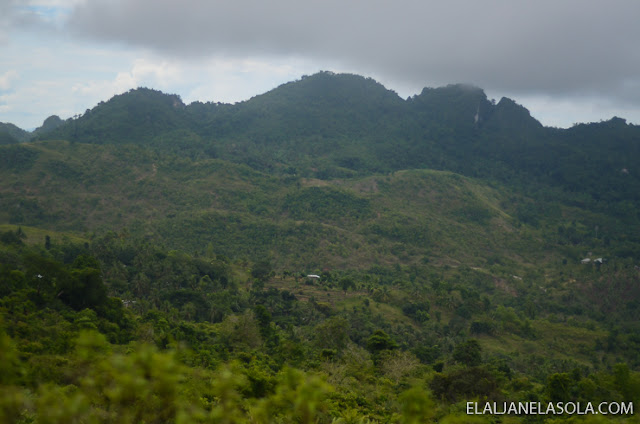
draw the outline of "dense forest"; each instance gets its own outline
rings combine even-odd
[[[640,422],[637,414],[469,415],[468,403],[539,402],[543,404],[631,403],[640,407],[640,212],[640,129],[619,118],[562,129],[544,127],[512,99],[491,100],[477,87],[456,85],[426,90],[405,100],[369,78],[320,72],[237,104],[183,103],[180,97],[142,88],[115,97],[65,122],[54,115],[32,134],[5,123],[0,132],[0,422],[15,423],[205,423],[439,423]]]

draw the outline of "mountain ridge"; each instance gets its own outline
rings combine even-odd
[[[161,91],[144,87],[139,87],[120,94],[116,94],[109,99],[101,101],[95,106],[91,110],[112,100],[142,90],[147,90],[171,97],[181,103],[186,107],[190,106],[194,108],[205,105],[215,105],[232,106],[245,104],[262,98],[282,89],[287,89],[293,86],[309,81],[320,78],[325,80],[330,79],[338,79],[361,80],[361,82],[367,82],[377,86],[388,93],[394,95],[397,99],[405,101],[412,98],[420,97],[431,91],[440,91],[455,88],[468,91],[480,91],[486,99],[486,96],[481,88],[470,84],[460,83],[451,84],[439,87],[426,87],[418,94],[413,95],[406,99],[402,99],[396,92],[383,86],[383,85],[369,77],[366,77],[355,74],[334,73],[329,71],[321,71],[310,76],[305,75],[299,79],[282,84],[261,94],[258,94],[246,100],[234,103],[220,103],[212,100],[204,102],[200,101],[195,101],[187,105],[183,104],[179,94],[173,93],[164,93]],[[67,122],[74,119],[70,117],[62,122]],[[14,124],[5,123],[1,125],[12,125]],[[48,119],[57,115],[52,115]],[[42,129],[42,126],[37,129]],[[36,132],[35,129],[32,133]],[[585,122],[584,124],[590,124]]]
[[[420,94],[404,99],[374,80],[356,75],[321,72],[285,84],[243,102],[232,104],[194,102],[185,106],[180,96],[146,88],[134,89],[100,103],[81,116],[65,121],[55,119],[38,131],[33,141],[61,139],[79,143],[140,145],[191,158],[216,158],[247,165],[256,170],[276,175],[295,175],[307,178],[331,179],[393,172],[405,169],[432,169],[455,172],[469,177],[491,179],[530,190],[539,190],[540,184],[555,187],[565,193],[582,192],[594,208],[626,211],[625,201],[640,208],[640,175],[631,159],[640,155],[640,128],[620,118],[563,129],[545,127],[523,106],[510,99],[489,100],[482,89],[471,85],[455,84],[437,88],[424,88]],[[619,173],[625,168],[624,179]]]

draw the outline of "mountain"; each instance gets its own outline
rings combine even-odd
[[[194,103],[186,106],[179,97],[144,88],[129,91],[100,104],[75,119],[64,121],[52,116],[37,133],[37,143],[7,149],[4,155],[6,189],[1,194],[12,207],[5,209],[3,219],[12,223],[47,225],[59,230],[81,230],[126,226],[159,242],[195,252],[214,237],[219,254],[234,256],[250,250],[252,259],[268,255],[281,264],[294,265],[294,251],[303,259],[320,240],[349,240],[347,244],[365,246],[373,239],[386,246],[378,252],[367,248],[357,261],[326,252],[315,254],[313,266],[328,263],[355,267],[387,261],[398,234],[421,234],[414,250],[404,256],[407,263],[430,257],[442,264],[450,260],[442,251],[462,252],[455,220],[464,220],[466,230],[489,242],[498,222],[504,223],[498,239],[486,251],[507,255],[504,229],[524,224],[564,225],[562,219],[573,208],[593,226],[606,227],[609,238],[624,244],[617,249],[629,256],[638,249],[622,242],[639,239],[640,176],[632,166],[640,148],[640,129],[619,119],[562,130],[543,127],[524,107],[505,97],[496,104],[478,87],[460,84],[424,89],[420,94],[405,100],[368,77],[323,72],[286,84],[239,104]],[[408,180],[399,173],[411,170],[442,173],[429,176],[445,192],[474,194],[449,198],[453,206],[426,204],[410,213],[385,202],[396,194],[419,201],[414,191],[402,187],[422,186],[427,174],[415,174]],[[428,231],[433,246],[429,247],[420,228],[430,228],[425,215],[440,223],[438,232]],[[497,192],[463,188],[459,183],[494,187]],[[458,183],[443,177],[452,172],[466,178]],[[58,203],[45,197],[56,191]],[[68,139],[71,144],[49,140]],[[398,222],[391,231],[389,220]],[[37,193],[15,189],[22,186]],[[376,187],[365,192],[359,187]]]
[[[45,120],[41,126],[37,128],[33,131],[32,136],[36,136],[40,134],[45,134],[49,132],[54,130],[64,124],[64,121],[60,117],[56,115],[52,115],[45,119]]]
[[[9,144],[21,142],[29,139],[29,132],[25,131],[14,125],[10,123],[0,123],[0,144]]]
[[[43,135],[38,139],[53,139],[60,138],[76,141],[99,144],[118,143],[140,143],[149,141],[157,136],[188,125],[184,120],[183,115],[184,105],[179,96],[164,94],[158,91],[144,88],[140,88],[114,97],[108,101],[101,103],[77,119],[73,119]]]
[[[133,90],[101,103],[81,116],[64,122],[54,118],[34,133],[38,141],[64,139],[74,142],[111,145],[133,144],[192,158],[215,158],[249,166],[255,170],[275,175],[291,175],[322,179],[345,178],[410,169],[431,169],[455,172],[468,177],[490,179],[527,193],[554,192],[557,200],[569,200],[623,217],[634,215],[627,205],[640,208],[640,175],[629,158],[637,157],[640,144],[640,128],[617,118],[610,121],[578,126],[565,130],[544,127],[522,106],[505,97],[496,104],[478,87],[460,84],[437,88],[425,88],[420,94],[405,100],[373,80],[355,75],[322,72],[281,86],[239,104],[198,103],[184,105],[179,97],[144,88]]]
[[[68,122],[38,139],[63,139],[88,143],[131,143],[149,145],[193,156],[215,157],[245,164],[259,170],[324,178],[331,178],[415,168],[450,170],[471,176],[496,178],[504,182],[517,178],[522,183],[541,178],[563,189],[574,190],[576,183],[548,176],[574,160],[575,150],[597,152],[605,141],[600,136],[576,138],[577,129],[561,130],[545,128],[523,107],[506,98],[494,105],[480,88],[458,84],[424,91],[405,101],[373,80],[354,75],[339,75],[323,72],[281,86],[267,93],[237,104],[195,103],[185,106],[177,96],[146,89],[132,90],[97,106],[79,118]],[[598,183],[603,167],[619,162],[619,170],[624,168],[625,156],[592,155],[580,177],[586,187]],[[626,124],[616,130],[621,134],[617,143],[626,143],[628,148],[635,149],[640,138],[640,128]],[[639,182],[634,173],[630,173],[633,187]],[[545,164],[549,157],[554,165]]]
[[[505,97],[496,104],[478,87],[460,84],[437,88],[425,88],[420,94],[405,100],[372,79],[353,75],[322,72],[281,86],[247,101],[236,104],[200,103],[184,104],[179,97],[144,88],[133,90],[101,103],[78,118],[65,121],[53,116],[35,134],[39,141],[62,139],[83,144],[136,146],[193,160],[217,159],[243,165],[270,175],[327,180],[339,178],[365,178],[373,174],[390,173],[408,169],[426,169],[454,172],[467,177],[491,181],[530,196],[588,208],[631,223],[635,223],[640,205],[640,178],[632,159],[638,157],[640,146],[640,128],[617,118],[604,122],[580,125],[564,130],[543,127],[526,108]]]
[[[343,137],[358,137],[369,135],[378,129],[381,122],[394,118],[390,115],[402,106],[402,100],[398,96],[370,78],[364,78],[353,75],[338,75],[328,72],[323,72],[291,83],[285,84],[269,92],[238,104],[235,108],[233,120],[243,124],[237,127],[225,128],[219,117],[214,114],[207,132],[212,137],[224,136],[226,131],[230,131],[235,136],[251,137],[256,142],[276,143],[282,139],[302,139],[313,136],[331,139]]]
[[[142,87],[117,96],[68,121],[52,116],[31,134],[9,126],[0,153],[0,422],[52,421],[211,422],[494,422],[496,417],[471,417],[463,414],[471,401],[560,403],[640,402],[640,263],[640,174],[636,168],[640,154],[640,129],[619,118],[562,129],[544,127],[512,99],[490,100],[481,88],[459,84],[426,89],[406,100],[369,78],[324,72],[288,83],[239,104],[183,103],[179,97]],[[510,422],[540,421],[536,417],[498,417]],[[598,422],[623,422],[627,417],[598,416]],[[567,414],[552,417],[555,423],[575,419]]]
[[[64,123],[57,115],[53,115],[44,120],[43,125],[32,132],[27,131],[9,123],[0,123],[0,144],[10,144],[29,141],[39,135],[45,134],[55,129]]]
[[[18,143],[19,141],[8,133],[9,132],[0,132],[0,145],[2,145]]]

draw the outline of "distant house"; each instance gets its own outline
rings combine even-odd
[[[591,262],[591,259],[589,258],[584,258],[586,259],[582,259],[581,262],[583,264],[587,264]]]
[[[128,308],[129,307],[133,304],[138,303],[134,300],[122,300],[123,305]]]
[[[316,279],[320,279],[320,276],[319,275],[311,274],[306,276],[308,277],[306,278]]]

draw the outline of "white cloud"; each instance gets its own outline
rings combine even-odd
[[[17,79],[19,75],[17,71],[13,70],[10,70],[5,72],[5,73],[0,75],[0,90],[8,90],[11,88],[11,84],[13,80]]]
[[[165,61],[155,61],[147,59],[135,59],[129,70],[117,72],[114,79],[110,80],[87,80],[75,83],[72,88],[73,93],[82,96],[100,96],[100,100],[105,100],[113,95],[122,93],[130,89],[145,86],[152,87],[157,89],[168,90],[177,85],[181,84],[183,71],[179,65],[169,63]]]
[[[5,94],[1,94],[3,95],[0,95],[0,110],[3,114],[8,112],[11,110],[11,106],[8,103],[9,96]]]
[[[158,61],[154,61],[146,59],[138,59],[135,62],[129,74],[135,86],[139,86],[147,84],[164,89],[183,83],[182,76],[184,71],[183,67],[175,63],[171,63],[165,60]]]
[[[270,90],[281,84],[298,78],[305,73],[312,73],[317,71],[316,67],[303,61],[291,59],[270,60],[266,59],[243,59],[217,58],[204,61],[179,61],[175,59],[171,61],[155,56],[135,59],[128,70],[118,72],[113,79],[84,81],[74,84],[72,90],[76,95],[96,97],[96,102],[107,99],[114,95],[139,87],[148,87],[179,95],[188,103],[195,101],[210,101],[230,103],[241,101]]]
[[[183,85],[185,91],[181,93],[185,102],[200,101],[210,101],[228,103],[232,103],[245,100],[270,90],[286,82],[300,78],[304,74],[310,74],[318,71],[317,65],[306,61],[294,58],[264,58],[242,59],[219,58],[208,60],[204,62],[190,62],[184,72],[184,80],[190,82]]]

